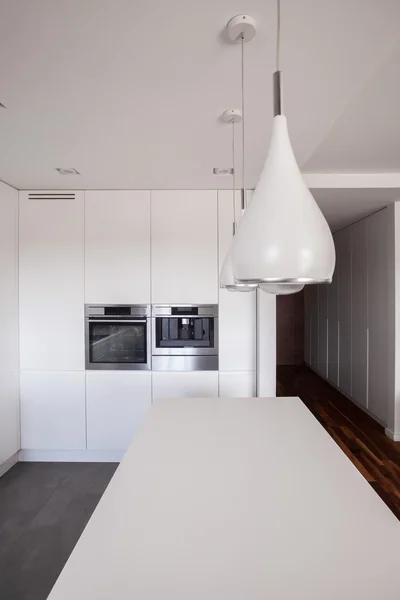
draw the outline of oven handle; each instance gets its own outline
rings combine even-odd
[[[140,319],[107,319],[89,318],[88,321],[90,323],[112,323],[117,324],[122,323],[146,323],[147,319],[146,318]]]

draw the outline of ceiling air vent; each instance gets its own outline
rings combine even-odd
[[[80,175],[80,172],[75,168],[71,168],[56,168],[55,170],[61,175]]]
[[[29,200],[75,200],[75,192],[30,192],[28,195]]]

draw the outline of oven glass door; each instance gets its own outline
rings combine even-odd
[[[88,340],[89,364],[120,365],[139,365],[146,365],[147,361],[147,320],[134,320],[90,319],[88,325]]]

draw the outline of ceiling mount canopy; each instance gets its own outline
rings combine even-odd
[[[256,22],[254,18],[249,15],[241,14],[235,16],[231,18],[227,25],[227,34],[230,41],[235,42],[241,41],[248,42],[254,38],[256,34]]]

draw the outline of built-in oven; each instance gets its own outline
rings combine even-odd
[[[105,370],[147,370],[151,368],[151,336],[150,332],[151,324],[150,305],[85,305],[86,369]]]
[[[153,305],[152,310],[152,370],[218,370],[218,305]]]

